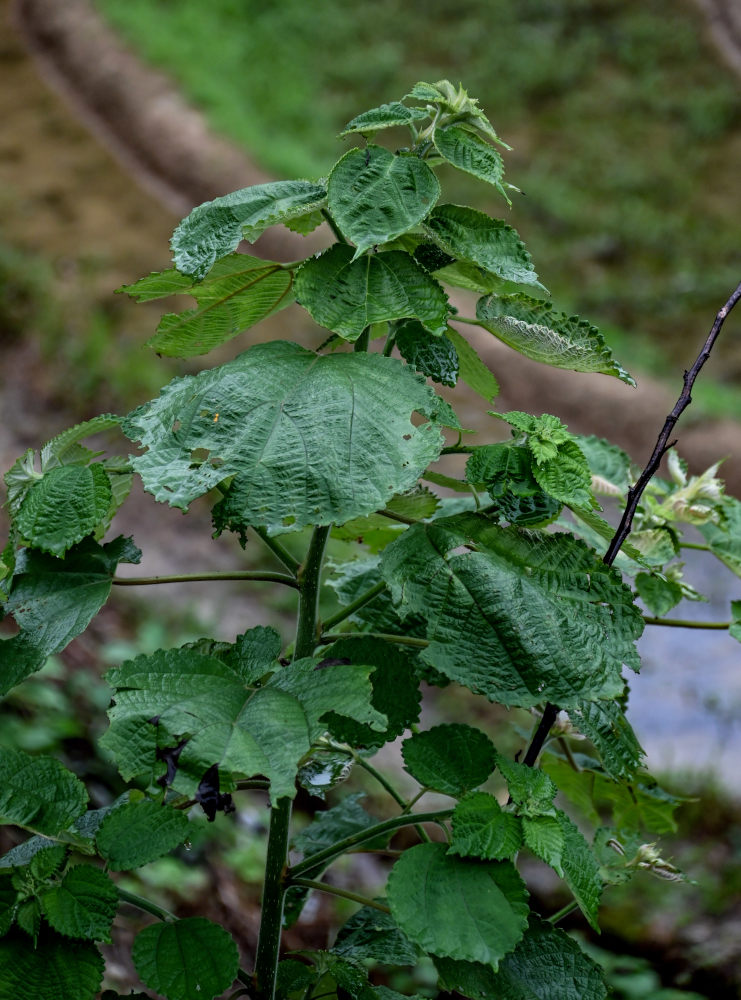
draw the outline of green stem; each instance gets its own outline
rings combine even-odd
[[[261,922],[255,964],[255,977],[258,1000],[274,1000],[286,887],[286,871],[292,800],[283,796],[272,805],[267,850],[261,912]],[[299,591],[299,604],[294,653],[294,660],[311,656],[318,641],[318,606],[323,558],[331,526],[315,526],[305,560],[297,569],[296,575]]]
[[[697,629],[720,630],[728,630],[734,622],[708,622],[678,619],[671,619],[643,616],[644,622],[649,625],[658,625],[671,627]]]
[[[352,751],[350,752],[356,764],[378,781],[378,782],[388,793],[405,812],[408,804],[406,800],[391,784],[384,775],[366,760]]]
[[[289,869],[288,875],[291,880],[301,876],[303,872],[312,870],[329,863],[349,849],[374,838],[407,826],[430,822],[438,822],[449,818],[453,815],[454,809],[448,809],[427,813],[422,813],[411,815],[404,814],[374,825],[347,837],[324,849],[304,859]]]
[[[693,549],[695,550],[711,552],[712,550],[710,546],[706,544],[685,542],[684,541],[680,543],[680,548],[685,549]]]
[[[368,350],[370,335],[370,326],[366,326],[353,345],[353,350],[358,353],[367,352]]]
[[[290,884],[320,891],[356,902],[360,903],[364,906],[372,907],[385,913],[391,912],[388,907],[362,895],[327,884],[316,880],[301,878],[291,878]]]
[[[475,450],[475,446],[457,445],[445,446],[441,451],[440,455],[457,454],[472,454]]]
[[[559,922],[579,907],[576,900],[573,900],[566,904],[554,914],[547,919],[550,923],[555,924]]]
[[[387,357],[391,356],[396,340],[396,333],[393,329],[387,336],[383,351],[383,356]]]
[[[320,642],[323,644],[327,644],[341,638],[360,639],[380,639],[391,643],[410,646],[416,648],[426,648],[430,644],[428,640],[412,637],[383,633],[361,632],[356,633],[348,632],[346,633],[328,633],[321,637]]]
[[[330,630],[370,602],[386,588],[385,582],[380,582],[355,600],[322,623],[323,630]]]
[[[419,523],[418,519],[407,517],[391,511],[387,509],[377,511],[380,515],[397,522],[408,525],[413,525]]]
[[[291,555],[276,539],[271,537],[263,527],[252,527],[255,532],[278,559],[288,569],[291,574],[296,575],[300,566],[300,562]]]
[[[339,242],[347,245],[348,241],[338,227],[331,214],[328,209],[321,209],[321,213],[328,224],[334,235]]]
[[[194,574],[184,574],[150,577],[112,578],[112,584],[120,586],[136,586],[207,581],[259,581],[281,583],[294,588],[298,585],[294,577],[281,573],[265,571],[242,571],[240,572],[209,572]]]
[[[481,322],[475,318],[465,317],[458,315],[453,316],[455,317],[451,317],[450,321],[456,323],[460,322],[461,323],[480,326]]]
[[[154,916],[163,921],[168,922],[173,922],[178,919],[174,914],[141,896],[127,891],[117,886],[117,892],[120,900]]]

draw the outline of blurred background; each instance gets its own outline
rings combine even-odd
[[[581,314],[600,327],[620,362],[639,378],[638,391],[601,377],[555,373],[481,341],[503,387],[501,407],[554,412],[575,431],[601,432],[643,461],[721,304],[741,278],[741,10],[737,0],[380,0],[372,3],[290,0],[0,0],[0,468],[68,425],[103,411],[124,412],[150,396],[173,375],[194,370],[194,363],[157,358],[145,346],[162,311],[112,294],[120,285],[169,266],[168,240],[175,224],[193,205],[236,188],[277,178],[323,176],[348,145],[336,135],[358,111],[402,97],[417,80],[460,79],[514,150],[505,156],[508,179],[522,190],[511,210],[458,173],[444,176],[447,200],[473,204],[517,227],[558,307]],[[741,947],[741,781],[741,655],[729,637],[654,628],[644,643],[645,671],[633,685],[632,716],[653,767],[670,773],[669,786],[701,797],[683,807],[679,825],[695,839],[677,838],[667,850],[698,882],[697,887],[649,883],[611,890],[606,899],[606,962],[620,998],[739,996]],[[107,763],[94,752],[109,694],[99,674],[124,656],[182,642],[215,628],[225,639],[259,622],[283,623],[293,610],[283,597],[206,592],[175,588],[154,598],[119,597],[68,650],[17,691],[0,711],[3,740],[24,749],[59,753],[105,796],[116,791]],[[223,824],[221,847],[209,855],[210,879],[186,855],[143,868],[137,876],[174,906],[202,908],[204,899],[248,948],[261,858],[244,831],[265,821],[258,806],[236,833]],[[696,472],[734,452],[724,469],[735,494],[741,493],[741,317],[732,317],[680,423],[679,448]],[[259,556],[227,537],[212,543],[205,505],[184,532],[180,515],[136,496],[116,524],[146,551],[140,573],[250,566]],[[699,562],[690,576],[712,603],[677,611],[710,619],[727,617],[728,599],[740,597],[739,581]],[[304,313],[292,308],[239,340],[236,348],[279,336],[314,343],[317,333]],[[263,236],[257,252],[283,260],[306,254],[288,231]],[[297,937],[321,941],[336,916],[317,910]],[[470,719],[470,709],[445,693],[433,705],[437,717]]]

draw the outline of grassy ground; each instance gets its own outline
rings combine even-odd
[[[741,257],[736,225],[739,203],[736,167],[741,146],[741,102],[738,85],[705,39],[702,17],[692,5],[674,0],[520,0],[427,0],[423,5],[384,0],[369,5],[330,0],[315,5],[293,0],[265,6],[243,0],[184,0],[167,4],[144,0],[97,0],[98,6],[147,59],[169,71],[218,128],[245,146],[260,163],[280,176],[321,176],[345,148],[335,137],[344,123],[361,109],[403,95],[417,79],[460,78],[490,114],[500,133],[516,148],[508,158],[509,178],[526,192],[510,213],[558,301],[618,331],[634,359],[636,350],[653,371],[661,371],[667,357],[688,356],[740,275]],[[741,350],[728,335],[714,369],[719,382],[733,382],[741,373]],[[453,196],[458,200],[480,197],[462,180]],[[507,207],[493,201],[481,207],[505,216]],[[741,413],[733,397],[714,405]]]

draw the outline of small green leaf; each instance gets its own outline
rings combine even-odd
[[[592,489],[595,494],[608,496],[625,496],[631,483],[630,458],[622,449],[606,440],[595,436],[572,435],[588,463],[592,477]]]
[[[447,203],[435,209],[426,224],[432,237],[444,251],[453,257],[470,262],[508,281],[544,289],[533,267],[529,254],[516,231],[502,220],[493,219],[480,211]]]
[[[335,244],[323,253],[306,261],[297,272],[295,280],[295,296],[316,322],[350,341],[356,341],[365,328],[375,323],[406,318],[416,318],[432,333],[440,336],[446,331],[449,312],[448,300],[443,288],[404,251],[392,250],[354,259],[352,248],[342,244]]]
[[[522,827],[525,846],[538,857],[555,870],[559,877],[564,878],[563,863],[563,853],[565,845],[565,835],[562,826],[557,817],[546,815],[522,816]]]
[[[265,525],[273,533],[300,528],[307,524],[340,523],[381,509],[393,495],[413,487],[424,468],[438,457],[443,441],[439,428],[430,421],[414,427],[410,419],[414,410],[432,416],[438,412],[438,401],[431,389],[398,360],[360,352],[319,356],[296,345],[280,341],[256,346],[222,367],[169,383],[158,398],[132,412],[124,421],[125,434],[141,441],[148,451],[132,461],[147,490],[160,500],[185,510],[190,502],[233,475],[226,497],[214,511],[217,528]]]
[[[279,633],[272,627],[257,626],[236,637],[235,641],[220,658],[239,675],[245,684],[253,684],[274,668],[280,654],[282,643]]]
[[[431,954],[487,964],[496,968],[501,958],[515,947],[524,932],[529,911],[525,886],[515,868],[508,862],[484,862],[447,855],[445,845],[430,842],[408,849],[395,864],[388,881],[388,900],[395,922],[410,939]]]
[[[718,525],[710,521],[697,527],[710,546],[711,552],[737,576],[741,577],[741,501],[731,497],[725,497],[722,508],[722,517]]]
[[[131,285],[125,285],[120,290],[141,302],[176,294],[187,294],[196,300],[197,307],[178,313],[166,313],[159,322],[156,334],[146,343],[160,355],[185,358],[205,354],[293,302],[292,271],[277,263],[241,254],[231,254],[215,264],[206,278],[201,281],[189,280],[174,270],[152,274]]]
[[[465,123],[466,127],[474,128],[507,149],[511,148],[499,138],[488,119],[478,105],[478,100],[470,97],[460,84],[457,88],[449,80],[440,80],[433,84],[422,82],[416,83],[407,97],[411,97],[436,104],[444,111],[455,115],[457,120]]]
[[[0,940],[0,996],[9,1000],[40,1000],[47,997],[56,1000],[94,1000],[102,980],[104,969],[103,958],[93,943],[86,941],[75,941],[52,932],[42,933],[36,946],[25,934],[12,932]]]
[[[95,463],[89,466],[63,465],[52,468],[27,492],[14,523],[23,538],[30,545],[60,558],[70,548],[92,532],[107,513],[112,499],[110,479],[101,463]]]
[[[545,493],[562,503],[578,507],[589,507],[591,503],[591,474],[585,458],[574,441],[567,441],[559,445],[556,457],[533,465],[533,474],[538,484]]]
[[[662,567],[677,556],[679,551],[678,541],[674,532],[667,528],[660,527],[634,531],[629,536],[630,544],[637,550],[644,562],[652,566]]]
[[[110,929],[118,907],[118,892],[110,878],[100,869],[87,865],[78,865],[68,871],[60,884],[49,889],[41,897],[41,905],[44,915],[54,929],[60,933],[72,938],[91,939],[111,943]]]
[[[494,796],[483,792],[472,792],[460,801],[454,812],[452,819],[452,838],[450,850],[451,854],[469,857],[477,857],[487,860],[501,860],[512,857],[522,845],[523,838],[521,820],[513,813],[504,811]]]
[[[334,737],[354,747],[379,747],[395,739],[419,719],[421,695],[419,688],[419,681],[408,658],[402,650],[382,640],[369,638],[340,640],[326,649],[324,654],[327,658],[347,660],[349,665],[369,664],[374,670],[370,676],[372,692],[371,705],[388,720],[385,726],[380,732],[366,724],[358,723],[332,712],[324,719]]]
[[[121,805],[109,812],[101,824],[96,835],[96,842],[99,851],[111,870],[118,871],[133,869],[153,861],[177,847],[187,838],[189,823],[186,815],[182,812],[146,799]]]
[[[684,596],[682,586],[677,580],[671,579],[657,572],[651,573],[640,573],[636,575],[634,582],[637,594],[647,607],[649,613],[657,617],[661,617],[665,615],[681,601]]]
[[[147,986],[164,995],[170,1000],[209,1000],[225,991],[233,983],[239,968],[238,950],[230,934],[220,926],[202,917],[190,917],[171,922],[156,923],[145,928],[137,935],[132,948],[132,958],[138,974]]]
[[[730,607],[731,605],[732,622],[729,630],[729,634],[738,641],[741,642],[741,601],[731,601]]]
[[[629,781],[634,778],[645,754],[629,722],[616,701],[590,701],[583,703],[569,712],[570,719],[579,731],[591,741],[599,753],[604,767],[608,775],[616,780],[623,779]]]
[[[466,339],[452,327],[448,327],[446,335],[454,346],[458,357],[459,369],[459,378],[489,403],[499,394],[499,385],[495,377]]]
[[[612,698],[623,692],[622,665],[640,665],[634,644],[643,629],[642,617],[618,572],[602,563],[583,543],[569,535],[533,533],[513,528],[500,528],[481,515],[467,513],[412,526],[385,549],[380,567],[401,616],[416,615],[425,618],[430,645],[420,653],[422,660],[459,683],[502,704],[529,707],[548,701],[566,708],[589,698]]]
[[[319,976],[318,970],[313,966],[305,964],[294,959],[285,959],[278,964],[276,980],[276,997],[286,997],[290,994],[296,992],[304,993],[306,989],[316,983]]]
[[[38,944],[38,939],[41,928],[42,917],[40,904],[38,898],[33,898],[19,902],[15,914],[15,921],[18,927],[33,939],[34,947]]]
[[[402,357],[413,368],[438,383],[452,387],[457,383],[459,367],[457,351],[451,340],[444,334],[437,337],[431,335],[418,321],[412,320],[406,322],[397,329],[395,336],[394,343]]]
[[[364,797],[364,793],[355,793],[348,796],[337,805],[327,811],[317,813],[313,821],[293,838],[293,846],[307,857],[331,846],[338,841],[368,828],[379,822],[362,808],[360,802]],[[384,845],[391,835],[384,838]]]
[[[495,444],[475,448],[467,462],[466,477],[469,482],[485,486],[492,501],[493,513],[513,524],[524,527],[546,523],[557,516],[562,507],[562,501],[555,499],[542,490],[534,474],[532,457],[528,448],[507,444]]]
[[[515,805],[518,815],[525,816],[555,815],[553,804],[553,800],[557,792],[557,787],[549,777],[539,768],[513,761],[497,752],[495,764],[506,780],[510,797]]]
[[[599,926],[597,922],[597,915],[603,887],[598,863],[590,847],[578,829],[564,812],[557,810],[557,818],[564,835],[564,848],[562,858],[564,877],[582,912],[595,931],[599,932]]]
[[[54,840],[35,834],[0,857],[0,869],[22,867],[28,864],[39,852],[58,851],[58,846]],[[59,855],[52,855],[56,858]]]
[[[199,281],[203,279],[217,260],[236,250],[242,239],[254,240],[263,231],[271,226],[303,216],[323,206],[327,200],[324,186],[305,180],[291,180],[258,185],[237,191],[205,203],[195,208],[176,228],[171,241],[174,263],[179,271]]]
[[[570,316],[554,311],[550,303],[534,299],[522,294],[510,295],[492,295],[477,302],[476,314],[480,324],[509,346],[529,358],[560,368],[582,372],[601,373],[614,376],[629,385],[635,385],[633,378],[614,360],[598,329],[577,316]]]
[[[510,205],[511,202],[502,184],[504,165],[500,154],[487,143],[474,133],[454,125],[436,130],[434,136],[435,147],[442,157],[457,168],[493,185]]]
[[[58,761],[50,757],[34,757],[23,752],[0,747],[0,822],[14,824],[39,833],[55,836],[71,824],[84,810],[88,799],[84,784]]]
[[[374,908],[366,906],[357,911],[340,929],[332,949],[333,953],[342,957],[360,961],[370,960],[387,965],[416,965],[419,955],[418,949],[397,926],[392,916]]]
[[[0,938],[4,937],[8,932],[12,926],[18,893],[14,885],[11,873],[7,872],[0,872]]]
[[[393,127],[410,125],[414,122],[429,117],[428,112],[417,108],[408,108],[398,100],[362,113],[351,120],[345,127],[339,135],[343,136],[354,133],[372,133],[379,130]]]
[[[343,156],[333,167],[329,177],[327,192],[329,210],[335,222],[346,237],[356,245],[356,258],[372,247],[389,241],[413,228],[429,214],[440,195],[440,185],[433,171],[418,156],[394,155],[382,147],[370,145],[364,149],[353,149]]]
[[[489,738],[480,730],[464,724],[442,724],[425,731],[414,734],[402,743],[402,754],[406,770],[422,785],[448,795],[457,796],[484,783],[494,769],[496,752]]]

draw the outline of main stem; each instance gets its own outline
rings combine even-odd
[[[284,903],[286,888],[285,878],[292,799],[283,796],[272,806],[268,838],[260,930],[255,965],[255,976],[258,1000],[273,1000],[275,993],[276,974],[279,955]],[[311,656],[318,641],[318,609],[321,573],[324,553],[331,526],[317,526],[314,530],[305,561],[298,569],[299,605],[294,658],[299,659]]]

